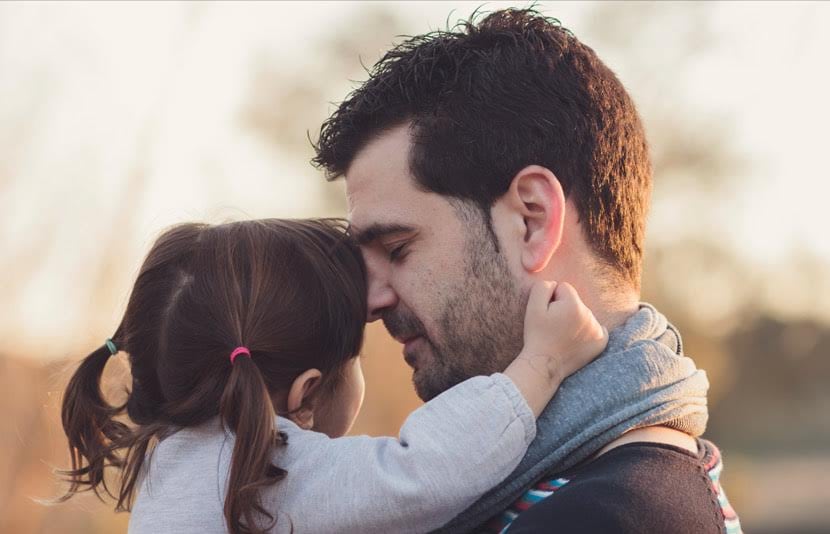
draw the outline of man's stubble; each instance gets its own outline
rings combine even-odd
[[[509,269],[506,259],[498,250],[495,237],[481,218],[466,217],[469,223],[465,243],[463,273],[445,301],[436,324],[441,328],[440,340],[428,339],[433,355],[430,365],[418,370],[412,378],[418,396],[426,401],[472,376],[485,375],[503,371],[523,348],[523,324],[528,293],[520,289]]]

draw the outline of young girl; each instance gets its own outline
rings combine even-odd
[[[358,357],[367,313],[365,268],[359,251],[347,236],[344,222],[332,220],[262,220],[219,225],[185,224],[169,229],[156,242],[142,266],[122,320],[113,337],[84,359],[67,386],[61,416],[70,447],[72,469],[65,472],[71,485],[64,499],[82,491],[106,492],[117,500],[116,510],[132,510],[129,531],[138,534],[165,532],[425,532],[443,525],[515,469],[535,434],[535,420],[564,378],[593,359],[605,346],[607,335],[569,286],[561,284],[552,303],[553,285],[537,284],[529,296],[523,353],[502,373],[471,378],[443,393],[410,415],[397,438],[345,437],[363,401],[363,380]],[[129,355],[133,382],[126,404],[112,407],[102,396],[99,382],[109,356],[123,351]],[[120,479],[114,494],[105,477],[106,467],[114,467]]]

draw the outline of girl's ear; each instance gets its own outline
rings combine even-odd
[[[298,376],[292,384],[289,390],[286,405],[290,419],[296,424],[304,429],[312,429],[314,422],[314,395],[318,387],[321,382],[322,374],[318,369],[309,369]]]

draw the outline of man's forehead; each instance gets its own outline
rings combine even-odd
[[[348,186],[349,182],[347,177],[348,218],[350,225],[350,232],[362,246],[389,236],[422,231],[424,226],[429,224],[430,214],[436,212],[435,200],[430,195],[412,188],[396,188],[380,184],[376,187],[370,187],[350,189]],[[377,182],[384,182],[382,176]]]
[[[377,235],[377,228],[383,228],[386,234],[395,228],[402,230],[416,226],[436,210],[437,195],[424,192],[407,183],[401,184],[395,176],[379,176],[369,180],[364,176],[350,182],[350,177],[346,178],[346,191],[348,207],[347,216],[352,228],[359,232],[371,231]]]
[[[382,175],[374,179],[354,176],[346,178],[346,194],[348,209],[348,218],[353,225],[362,226],[378,222],[390,214],[399,212],[401,207],[399,205],[401,194],[395,194],[394,188],[390,187],[388,182]]]
[[[401,188],[392,187],[388,181],[394,181],[393,177],[378,176],[377,179],[365,180],[356,177],[352,183],[347,176],[346,183],[346,191],[348,207],[348,212],[347,216],[354,234],[366,232],[378,227],[390,228],[394,226],[412,225],[413,221],[418,218],[419,208],[419,200]]]
[[[410,178],[409,161],[410,137],[408,125],[402,125],[383,132],[368,141],[355,155],[345,173],[348,195],[356,192],[363,193],[365,189],[376,189],[387,185],[391,186],[396,184],[401,185]]]
[[[351,224],[352,234],[362,243],[367,243],[387,235],[422,230],[432,216],[441,209],[437,204],[441,203],[440,196],[417,187],[415,179],[411,174],[408,158],[410,137],[408,125],[403,125],[388,130],[369,142],[355,157],[345,174],[346,192],[348,207],[348,218]]]

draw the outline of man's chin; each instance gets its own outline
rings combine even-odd
[[[419,361],[416,357],[407,357],[407,362],[412,368],[412,382],[417,395],[425,402],[429,401],[440,393],[437,389],[435,384],[434,377],[429,371],[432,369],[427,365],[423,365],[427,362]]]
[[[412,381],[417,395],[425,402],[429,401],[467,378],[460,370],[454,369],[448,365],[428,339],[421,337],[404,351],[404,357],[407,363],[413,370]]]
[[[413,384],[417,395],[422,401],[427,402],[431,400],[441,393],[442,391],[437,388],[428,380],[424,379],[422,372],[415,370],[413,373]]]
[[[426,402],[431,400],[461,382],[466,378],[448,376],[444,369],[437,369],[430,367],[421,367],[414,369],[412,378],[415,391],[419,398]]]

